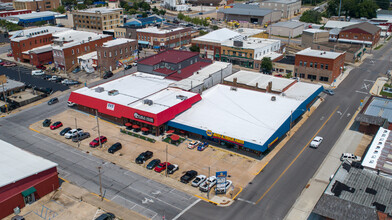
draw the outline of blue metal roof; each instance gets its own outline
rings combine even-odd
[[[375,97],[373,99],[367,108],[365,112],[366,115],[368,115],[385,118],[390,122],[392,122],[392,100],[383,98]]]

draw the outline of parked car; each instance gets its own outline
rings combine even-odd
[[[76,73],[77,73],[81,71],[80,67],[77,67],[71,72]]]
[[[81,141],[85,139],[90,137],[90,133],[88,132],[84,132],[80,134],[78,134],[72,137],[72,141],[75,142]]]
[[[34,76],[34,75],[39,76],[44,75],[45,74],[43,70],[32,70],[31,74]]]
[[[321,143],[323,140],[323,138],[319,136],[317,136],[311,141],[310,146],[312,148],[318,148],[318,147]]]
[[[94,219],[96,220],[113,220],[115,219],[115,215],[111,213],[103,213],[105,214],[102,214],[98,217]]]
[[[46,80],[50,79],[52,76],[53,75],[49,75],[45,74],[40,76],[42,77],[42,78]]]
[[[224,186],[222,187],[215,187],[215,190],[216,194],[219,194],[227,192],[227,191],[232,184],[232,181],[230,180],[226,180],[226,182]]]
[[[76,129],[69,130],[67,133],[66,132],[64,136],[66,139],[70,139],[79,134],[81,134],[85,132],[80,128],[78,128]]]
[[[59,81],[57,80],[61,77],[54,75],[52,77],[47,80],[52,81]]]
[[[159,160],[161,159],[154,159],[151,161],[150,162],[146,167],[146,168],[151,170],[155,168],[157,166],[158,166],[161,161]]]
[[[137,66],[137,61],[135,61],[130,65],[134,66]]]
[[[199,141],[194,141],[192,142],[191,142],[188,144],[188,148],[191,149],[193,149],[197,147],[201,144],[203,144]]]
[[[48,101],[48,105],[51,105],[59,102],[58,98],[56,97],[54,98],[53,98]]]
[[[61,81],[62,84],[67,85],[76,85],[81,83],[75,80],[65,79]]]
[[[54,123],[50,126],[51,131],[52,130],[54,130],[58,128],[63,126],[62,122],[58,121]]]
[[[113,73],[110,71],[109,71],[105,72],[105,74],[103,75],[103,79],[105,79],[109,78],[113,76]]]
[[[8,53],[7,56],[8,57],[12,57],[14,55],[12,53]]]
[[[96,138],[92,141],[91,141],[89,145],[94,148],[100,145],[101,144],[103,144],[107,142],[107,138],[105,136],[101,136]]]
[[[216,176],[211,176],[207,178],[206,181],[205,180],[202,184],[201,183],[199,187],[200,191],[205,192],[209,191],[216,183],[217,179],[216,180]]]
[[[62,131],[61,130],[59,134],[62,136],[64,136],[67,132],[71,130],[71,128],[69,127],[64,128]]]
[[[68,107],[72,107],[76,105],[77,104],[70,101],[67,101],[67,105]]]
[[[165,170],[166,170],[167,166],[172,165],[168,162],[165,162],[161,163],[157,166],[154,168],[154,172],[155,171],[159,173]]]
[[[167,166],[167,172],[168,174],[172,174],[179,169],[179,166],[176,164],[171,164]]]
[[[205,175],[199,175],[192,181],[191,185],[194,187],[197,187],[204,182],[207,178]]]
[[[41,64],[36,66],[37,69],[46,70],[46,67],[43,65]]]
[[[122,147],[121,143],[117,142],[111,146],[108,150],[108,152],[113,154],[117,151],[121,149],[122,149]]]
[[[137,164],[141,164],[148,160],[148,159],[152,158],[153,154],[153,152],[149,151],[148,151],[141,153],[135,160],[135,161]]]
[[[354,161],[358,162],[361,161],[361,157],[355,155],[351,153],[343,153],[340,158],[341,161],[347,160],[350,161]]]
[[[51,123],[51,119],[45,119],[43,122],[43,126],[45,127],[49,127]]]
[[[186,184],[193,180],[197,175],[197,171],[191,170],[189,171],[187,171],[180,179],[181,182]]]
[[[327,89],[323,90],[323,92],[329,95],[333,96],[334,95],[334,91],[330,89]]]
[[[197,148],[198,151],[202,151],[208,147],[208,143],[207,142],[203,142],[205,143],[200,144]]]
[[[5,67],[13,67],[17,65],[16,63],[8,62],[7,62],[2,65]]]
[[[133,68],[132,67],[132,65],[128,65],[123,68],[126,70]]]

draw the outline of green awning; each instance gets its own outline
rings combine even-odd
[[[366,50],[366,48],[364,48],[363,51],[364,53]]]
[[[219,57],[220,55],[219,54],[215,54],[215,57]]]
[[[34,187],[32,187],[22,192],[23,197],[29,196],[31,194],[37,191],[36,190]]]

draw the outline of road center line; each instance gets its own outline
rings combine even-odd
[[[201,199],[197,199],[197,200],[183,210],[176,216],[171,220],[175,220],[177,219],[187,211],[199,202]]]
[[[267,190],[255,203],[256,204],[258,204],[268,193],[281,178],[294,163],[309,145],[310,143],[314,138],[321,130],[332,117],[336,112],[338,110],[339,106],[337,106],[332,112],[328,118],[319,129],[315,134],[309,141],[302,149],[299,153],[291,162],[279,176],[274,182]]]

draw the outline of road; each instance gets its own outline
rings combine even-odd
[[[239,196],[238,200],[234,204],[227,208],[218,207],[205,202],[198,203],[178,218],[181,219],[267,219],[271,220],[276,219],[283,219],[310,179],[314,174],[349,122],[360,104],[360,100],[365,98],[377,77],[383,75],[390,65],[389,60],[389,56],[382,56],[391,54],[391,41],[379,51],[374,51],[374,58],[364,60],[363,64],[353,70],[335,91],[335,95],[326,97],[326,99],[312,115],[293,136],[284,147],[270,162],[265,168],[243,191]],[[308,147],[309,143],[316,135],[324,137],[324,141],[318,149],[312,149]]]
[[[164,214],[167,219],[171,219],[185,209],[200,200],[192,196],[157,182],[153,181],[124,169],[116,165],[98,158],[43,135],[28,129],[29,125],[37,121],[45,118],[49,118],[67,109],[66,104],[69,93],[59,97],[60,102],[50,106],[44,103],[0,119],[0,139],[7,141],[14,145],[37,155],[58,163],[58,170],[61,177],[66,179],[77,185],[85,188],[91,192],[99,194],[99,185],[98,166],[101,166],[102,180],[103,189],[105,197],[117,203],[142,214],[154,220],[161,219]]]

